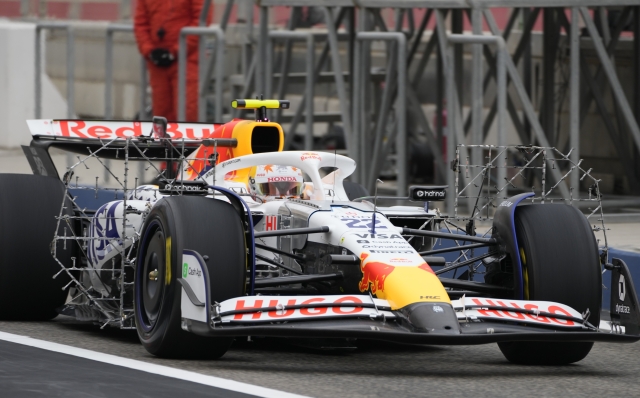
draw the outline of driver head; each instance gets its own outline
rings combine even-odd
[[[252,197],[258,198],[264,202],[275,199],[292,198],[300,198],[304,185],[304,179],[301,170],[291,166],[275,165],[261,165],[250,168],[248,186]]]

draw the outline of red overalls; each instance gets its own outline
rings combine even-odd
[[[197,26],[204,0],[137,0],[136,12],[134,22],[134,30],[139,50],[147,61],[150,83],[152,94],[153,115],[166,117],[170,121],[177,121],[178,60],[178,40],[180,30],[186,26]],[[186,121],[197,121],[198,113],[198,37],[189,35],[187,42]],[[175,59],[168,67],[161,67],[154,65],[149,58],[150,53],[157,48],[168,49]],[[206,24],[211,20],[210,15]]]

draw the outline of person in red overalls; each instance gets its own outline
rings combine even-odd
[[[178,43],[180,30],[186,26],[198,26],[199,19],[203,4],[203,0],[137,0],[136,12],[134,22],[134,31],[140,53],[147,60],[147,64],[152,92],[152,99],[153,115],[162,116],[171,121],[177,121],[178,73]],[[197,121],[198,117],[198,38],[190,35],[187,40],[186,115],[186,121]],[[207,20],[207,26],[211,19],[210,14]]]

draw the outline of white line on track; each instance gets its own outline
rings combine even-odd
[[[0,340],[33,347],[105,363],[155,374],[219,388],[266,398],[305,398],[303,396],[222,378],[150,363],[70,346],[4,332],[0,332]]]

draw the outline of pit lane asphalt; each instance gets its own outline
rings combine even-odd
[[[0,396],[16,398],[43,397],[63,397],[67,398],[84,397],[120,397],[133,396],[141,398],[153,398],[161,396],[177,396],[187,392],[191,398],[204,397],[220,397],[251,398],[255,396],[192,382],[104,363],[5,341],[0,341]]]
[[[251,342],[237,341],[222,359],[214,361],[167,360],[154,357],[147,353],[139,343],[135,331],[114,329],[101,330],[96,326],[79,323],[70,318],[61,316],[49,322],[0,322],[0,331],[6,332],[195,372],[303,395],[318,397],[391,397],[460,396],[465,397],[558,396],[569,397],[591,395],[623,397],[640,395],[640,343],[628,344],[596,344],[587,358],[577,364],[559,367],[536,367],[512,365],[506,361],[495,344],[479,346],[414,346],[376,342],[358,342],[359,347],[354,351],[329,353],[301,347],[282,340],[272,339],[261,339]],[[0,392],[16,380],[2,376],[9,374],[11,361],[5,361],[0,345]],[[30,379],[39,382],[49,371],[44,366],[36,376],[25,371],[18,381],[28,387]],[[33,349],[32,354],[34,363],[42,362],[49,355],[46,351]],[[175,390],[168,389],[152,396],[158,398],[175,397]],[[103,396],[133,397],[121,388]],[[101,388],[107,389],[108,382],[119,383],[105,372]],[[98,374],[104,370],[85,361]],[[52,384],[55,373],[51,370]]]

